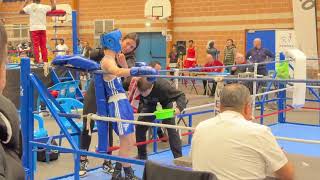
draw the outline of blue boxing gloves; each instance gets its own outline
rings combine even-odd
[[[96,62],[78,55],[73,55],[75,56],[58,56],[52,61],[52,65],[61,66],[67,66],[75,68],[86,71],[91,71],[100,69],[100,65]]]
[[[141,67],[132,67],[130,70],[130,72],[131,76],[135,76],[148,75],[158,75],[158,72],[154,69],[148,66],[143,66]],[[147,80],[151,82],[152,82],[156,81],[156,77],[147,77]]]

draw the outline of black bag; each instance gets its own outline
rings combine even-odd
[[[55,150],[52,150],[48,151],[48,150],[44,148],[38,147],[37,152],[37,161],[44,162],[50,161],[54,161],[58,159],[59,155],[59,151]],[[58,145],[56,141],[54,140],[52,140],[51,144],[54,145]],[[48,156],[45,155],[47,154]]]

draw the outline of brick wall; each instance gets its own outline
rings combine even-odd
[[[224,48],[226,40],[230,38],[234,40],[239,52],[245,53],[245,31],[248,29],[264,29],[287,28],[293,28],[292,7],[291,0],[282,0],[281,2],[274,0],[269,1],[265,0],[217,0],[213,1],[203,0],[199,1],[183,0],[175,0],[173,4],[174,8],[174,40],[186,40],[193,39],[195,42],[197,47],[199,64],[202,64],[205,56],[206,47],[208,40],[214,40],[217,48],[222,52]],[[220,60],[223,56],[223,53],[220,54]]]
[[[293,17],[291,0],[214,0],[172,0],[173,14],[173,18],[170,27],[173,37],[173,41],[194,39],[197,47],[199,63],[203,64],[203,58],[205,55],[205,46],[209,40],[215,40],[217,48],[222,51],[228,38],[233,38],[239,52],[244,53],[245,49],[245,31],[248,29],[265,29],[288,28],[293,28]],[[79,27],[80,39],[89,41],[90,45],[94,43],[94,21],[100,19],[115,19],[115,28],[120,28],[124,33],[131,32],[149,32],[156,31],[160,32],[163,28],[167,27],[167,23],[154,22],[150,28],[145,28],[144,7],[145,0],[110,0],[106,1],[102,0],[91,1],[85,0],[79,0]],[[0,3],[0,11],[4,11],[17,12],[22,3]],[[67,44],[71,45],[71,30],[67,28],[59,30],[59,36],[67,39]],[[6,23],[9,24],[20,22],[28,23],[27,17],[19,17],[8,20]],[[57,0],[57,4],[66,3],[71,4],[73,0]],[[48,31],[49,37],[53,35],[53,31],[50,27]],[[320,27],[318,23],[318,32],[320,32]],[[318,1],[317,5],[320,9],[320,4]],[[318,37],[318,43],[320,46],[320,40]],[[48,4],[48,0],[43,1]],[[224,57],[222,53],[220,58]],[[4,17],[1,13],[0,17]]]
[[[0,5],[0,19],[4,18],[5,20],[6,29],[8,33],[9,40],[11,40],[17,43],[19,40],[13,38],[13,29],[12,25],[15,24],[24,24],[28,25],[29,23],[29,16],[27,15],[20,15],[19,12],[22,7],[23,7],[24,3],[24,2],[5,3],[1,2]],[[71,43],[72,35],[71,37],[71,24],[65,24],[69,26],[70,26],[70,27],[66,27],[60,28],[57,30],[59,39],[60,38],[64,38],[66,42],[70,49],[72,49],[72,41]],[[48,22],[47,31],[47,35],[48,45],[52,48],[56,47],[55,46],[55,42],[50,40],[50,39],[54,37],[54,31],[53,27],[54,23],[53,18],[49,17],[47,17],[47,24]],[[73,0],[59,0],[58,3],[61,4],[71,4]],[[48,0],[43,0],[42,3],[50,5],[50,1]],[[50,53],[49,52],[49,56],[54,54]]]

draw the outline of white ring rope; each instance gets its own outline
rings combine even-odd
[[[197,106],[186,108],[181,112],[184,112],[193,110],[200,109],[208,107],[214,107],[215,105],[215,103],[210,103],[208,104]]]
[[[289,87],[287,88],[279,89],[266,92],[253,95],[251,96],[253,97],[257,97],[265,95],[279,92],[284,91],[295,88],[293,87]]]
[[[163,124],[146,122],[129,120],[125,120],[116,118],[108,117],[102,117],[95,114],[88,114],[87,117],[89,119],[100,120],[104,121],[117,122],[121,122],[133,124],[138,125],[142,125],[156,127],[169,128],[174,129],[189,130],[193,131],[196,129],[193,127],[188,127],[173,125]],[[276,139],[279,140],[289,141],[294,142],[312,144],[320,144],[320,140],[308,140],[295,138],[291,138],[285,137],[275,136]],[[88,123],[90,123],[89,121]]]
[[[125,120],[117,118],[107,117],[97,116],[99,115],[93,114],[89,114],[86,116],[91,118],[90,119],[106,121],[116,122],[131,123],[129,124],[141,125],[157,127],[167,128],[176,129],[191,130],[195,130],[195,128],[182,126],[173,125],[165,124],[153,123],[140,121],[134,120]],[[88,123],[90,123],[89,121]]]
[[[135,113],[134,116],[136,117],[140,117],[140,116],[144,117],[149,116],[153,116],[156,114],[152,113]]]
[[[320,86],[307,86],[307,88],[309,88],[320,89]]]
[[[295,142],[301,143],[316,144],[320,144],[320,140],[309,140],[294,138],[282,137],[276,136],[277,141],[278,140],[281,140]]]

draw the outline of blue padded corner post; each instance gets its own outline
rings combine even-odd
[[[33,145],[28,142],[33,141],[34,137],[33,132],[34,134],[34,128],[33,105],[33,85],[31,84],[30,77],[30,59],[28,58],[23,58],[21,59],[20,82],[20,109],[21,125],[23,145],[23,154],[22,158],[23,162],[23,166],[28,170],[28,175],[27,173],[28,179],[34,180],[34,173],[33,173],[35,168],[34,161]]]
[[[108,115],[107,110],[107,103],[104,86],[103,74],[94,74],[95,92],[96,96],[97,114],[100,116],[106,116]],[[105,139],[106,143],[108,146],[109,148],[109,132],[106,133],[107,137]],[[107,123],[107,131],[109,131],[109,123]]]
[[[286,91],[282,91],[278,92],[278,111],[284,110],[286,107]],[[286,122],[285,113],[286,112],[282,112],[278,114],[278,122],[280,123],[284,123]],[[282,89],[286,87],[286,84],[283,83],[279,83],[279,89]]]
[[[79,54],[78,45],[78,31],[77,26],[78,28],[77,23],[77,12],[73,10],[72,13],[72,36],[73,40],[72,38],[73,42],[73,54]]]

